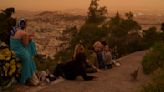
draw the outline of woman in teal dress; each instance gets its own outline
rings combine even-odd
[[[36,70],[36,66],[34,60],[33,62],[33,57],[36,53],[35,44],[32,40],[32,35],[28,35],[28,34],[25,30],[26,24],[25,20],[20,20],[20,24],[19,22],[20,26],[19,24],[20,29],[16,29],[18,30],[14,33],[15,34],[11,36],[10,41],[10,46],[11,50],[13,50],[16,54],[16,56],[20,59],[22,67],[21,65],[21,73],[19,81],[20,83],[24,84],[35,75]]]

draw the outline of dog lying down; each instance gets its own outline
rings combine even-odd
[[[68,80],[75,80],[77,76],[82,76],[83,79],[87,81],[90,80],[92,80],[96,78],[95,76],[88,76],[85,70],[85,68],[83,64],[85,63],[78,61],[79,60],[84,56],[82,55],[78,55],[80,56],[76,58],[78,59],[70,61],[66,63],[65,64],[61,63],[57,65],[55,71],[54,70],[54,75],[57,77],[61,76]]]

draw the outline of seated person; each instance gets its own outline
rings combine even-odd
[[[19,80],[19,82],[23,84],[27,83],[28,80],[34,81],[36,81],[32,83],[35,85],[38,85],[39,84],[39,80],[37,80],[36,73],[36,67],[35,63],[33,59],[33,57],[36,53],[35,44],[32,40],[33,35],[29,35],[26,31],[25,28],[26,30],[26,22],[23,18],[19,23],[19,27],[20,29],[15,30],[15,32],[11,35],[10,40],[10,46],[11,50],[13,50],[16,54],[16,56],[20,59],[21,63],[21,72]]]
[[[101,69],[105,69],[105,65],[104,61],[103,52],[102,53],[103,49],[103,46],[101,42],[99,41],[98,41],[94,43],[93,48],[94,46],[94,51],[95,51],[98,63],[98,68]]]
[[[104,60],[106,62],[104,62],[107,69],[111,69],[112,67],[112,55],[110,51],[108,46],[107,45],[103,47],[105,48],[103,50]]]
[[[92,68],[96,70],[96,72],[101,71],[99,68],[97,57],[97,55],[93,47],[89,48],[90,55],[89,62],[88,62],[92,67]]]
[[[84,80],[92,80],[96,77],[92,76],[88,76],[86,73],[85,69],[83,65],[83,63],[82,63],[85,58],[84,54],[78,54],[75,58],[75,60],[73,60],[65,64],[61,64],[63,63],[57,65],[57,66],[55,70],[54,74],[56,77],[61,76],[65,78],[66,79],[71,80],[75,80],[77,76],[82,76]]]
[[[86,58],[84,58],[86,59],[82,61],[84,62],[82,62],[84,66],[86,72],[89,73],[97,72],[98,70],[98,69],[95,65],[91,63],[91,61]],[[74,58],[80,53],[84,54],[85,57],[86,53],[85,55],[85,49],[82,43],[80,43],[76,45],[75,48],[74,52],[73,57]]]
[[[71,61],[65,64],[58,64],[54,73],[54,74],[56,77],[61,76],[62,76],[67,79],[70,80],[75,80],[77,76],[82,76],[84,80],[92,80],[96,77],[92,76],[88,76],[86,73],[86,68],[85,70],[86,66],[86,57],[84,53],[83,52],[84,49],[80,47],[82,46],[80,44],[78,48],[75,48],[78,50],[74,56],[74,59]]]

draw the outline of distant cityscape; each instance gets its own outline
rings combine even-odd
[[[27,30],[36,32],[35,40],[37,44],[38,53],[43,54],[44,54],[53,58],[53,57],[56,53],[57,52],[65,48],[69,45],[67,40],[63,40],[59,38],[63,38],[62,32],[67,28],[69,28],[75,26],[79,30],[82,25],[84,24],[87,13],[87,12],[77,9],[73,9],[75,10],[59,11],[20,11],[16,11],[15,17],[16,15],[17,19],[24,17],[28,21],[28,25]],[[156,11],[156,13],[148,11],[138,11],[140,10],[132,12],[134,13],[134,20],[135,20],[142,26],[142,30],[145,30],[149,28],[150,27],[154,26],[158,29],[156,30],[160,30],[160,25],[163,21],[164,23],[164,12],[160,11]],[[108,13],[109,18],[113,16],[114,16],[117,11],[109,11]],[[125,11],[118,11],[122,17],[124,17]],[[69,35],[68,38],[69,40]]]

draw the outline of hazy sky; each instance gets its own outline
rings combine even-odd
[[[80,9],[87,9],[90,3],[90,0],[0,0],[0,9],[4,9],[11,6],[16,8],[16,10],[56,10],[71,9],[75,9],[73,8]],[[107,6],[108,10],[112,9],[117,10],[124,9],[129,10],[146,9],[160,10],[164,10],[164,0],[100,0],[100,4],[103,5]]]

